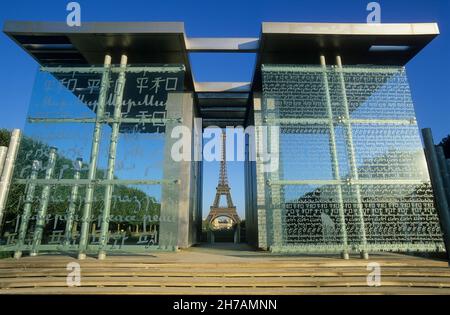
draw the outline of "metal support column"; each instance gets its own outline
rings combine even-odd
[[[445,156],[444,150],[442,146],[438,145],[439,146],[435,146],[440,170],[446,195],[447,201],[448,202],[450,202],[450,174]],[[449,215],[450,213],[450,208],[449,210]]]
[[[444,239],[444,243],[446,250],[448,260],[450,263],[450,221],[449,204],[447,200],[439,166],[438,158],[433,140],[431,129],[425,127],[422,132],[425,149],[426,157],[435,199],[436,206],[438,211],[440,224]]]
[[[450,159],[446,159],[447,168],[449,172],[449,177],[450,175]]]
[[[72,232],[74,219],[76,208],[76,202],[78,198],[78,194],[79,186],[76,182],[79,180],[83,162],[82,163],[82,158],[77,158],[74,165],[74,184],[71,191],[70,199],[67,214],[65,230],[64,245],[69,246],[72,240]]]
[[[37,214],[36,222],[31,253],[30,251],[30,256],[37,256],[42,239],[43,233],[45,227],[48,205],[50,194],[50,185],[43,185],[41,196],[40,205]],[[48,160],[46,169],[45,178],[47,180],[51,179],[53,175],[56,161],[56,157],[57,149],[53,147],[50,148]]]
[[[348,157],[351,170],[351,180],[359,180],[359,178],[357,166],[353,141],[353,134],[352,127],[350,121],[350,116],[347,96],[346,91],[346,87],[344,75],[342,71],[342,61],[339,55],[336,58],[336,63],[338,68],[343,102],[344,122],[346,133],[346,138]],[[360,228],[361,248],[361,258],[368,259],[369,257],[367,250],[367,239],[364,218],[360,188],[360,184],[353,185],[355,194],[358,211],[358,217]]]
[[[0,147],[0,179],[2,174],[2,173],[5,162],[8,149],[7,147],[1,146]]]
[[[112,128],[110,142],[107,173],[106,178],[108,180],[114,180],[114,173],[117,147],[122,109],[123,93],[126,80],[125,72],[127,64],[127,55],[121,55],[120,70],[114,96],[114,108]],[[108,242],[109,224],[111,205],[111,200],[114,188],[114,184],[109,184],[105,187],[104,200],[104,204],[101,227],[101,233],[99,241],[100,245],[100,249],[98,255],[98,259],[105,259],[106,255],[105,249]]]
[[[20,225],[18,238],[17,243],[17,248],[13,256],[17,259],[21,258],[22,254],[22,250],[26,236],[27,230],[28,230],[29,220],[31,216],[32,205],[34,200],[34,194],[36,185],[33,181],[37,179],[38,173],[41,167],[41,162],[37,160],[33,160],[32,167],[30,177],[30,182],[27,187],[27,191],[26,196],[24,203],[24,207]]]
[[[278,125],[272,125],[272,121],[279,117],[278,109],[276,106],[275,99],[267,97],[265,105],[265,109],[267,125],[267,139],[263,139],[267,145],[268,151],[270,155],[270,170],[265,170],[266,182],[266,195],[271,197],[265,200],[269,202],[266,208],[271,210],[270,216],[270,220],[268,223],[272,232],[272,236],[270,246],[277,248],[283,247],[285,233],[284,214],[283,216],[284,205],[284,198],[281,186],[277,185],[267,184],[277,182],[283,177],[280,155],[280,147],[281,127]],[[277,170],[273,169],[275,163]]]
[[[235,228],[234,234],[233,236],[233,240],[235,244],[241,243],[240,242],[240,232],[241,228],[240,224],[236,224],[234,228]]]
[[[91,149],[89,169],[87,179],[90,181],[86,188],[85,202],[81,221],[82,223],[80,234],[79,250],[78,259],[85,259],[88,241],[93,198],[94,190],[94,185],[92,182],[96,177],[97,164],[102,124],[101,119],[103,119],[108,90],[110,82],[109,81],[110,76],[109,74],[109,70],[111,63],[111,57],[106,54],[104,61],[104,71],[102,77],[100,92],[97,107],[96,116],[96,120],[94,128],[92,144]]]
[[[333,179],[340,181],[341,180],[340,175],[336,144],[336,140],[333,119],[333,113],[332,108],[329,88],[328,79],[325,56],[321,55],[320,58],[320,62],[323,69],[323,78],[326,98],[327,114],[329,121],[328,127],[329,131],[329,137],[330,151],[332,162]],[[347,233],[345,219],[345,215],[344,211],[343,202],[342,189],[341,184],[335,185],[338,200],[339,210],[339,223],[341,228],[342,246],[343,244],[342,259],[349,259]]]
[[[264,129],[263,122],[262,95],[260,92],[255,92],[253,96],[253,106],[255,130],[255,150],[254,154],[255,162],[255,188],[256,197],[255,195],[256,206],[255,204],[257,231],[257,237],[256,242],[258,247],[265,250],[269,249],[270,243],[269,231],[270,227],[268,221],[269,215],[266,201],[268,197],[266,193],[267,192],[267,188],[264,171],[264,161],[263,154],[265,146],[264,142],[263,129]]]
[[[11,134],[10,142],[4,163],[2,173],[0,179],[0,230],[1,230],[5,208],[13,173],[16,159],[20,143],[21,135],[21,131],[18,129],[14,129]]]

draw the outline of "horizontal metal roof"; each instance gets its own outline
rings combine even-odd
[[[217,122],[217,116],[228,113],[228,118],[235,118],[235,123],[244,122],[242,112],[250,102],[252,91],[261,91],[261,64],[318,64],[320,54],[326,55],[328,63],[333,63],[335,55],[340,54],[345,65],[367,64],[376,65],[398,65],[403,66],[440,33],[437,23],[393,24],[307,23],[262,23],[261,35],[257,38],[193,38],[186,36],[183,22],[84,22],[81,27],[69,27],[63,22],[37,22],[7,21],[4,26],[4,32],[37,61],[40,65],[95,64],[102,64],[105,53],[111,54],[114,62],[118,63],[121,54],[127,54],[129,62],[133,64],[184,64],[186,68],[185,89],[196,93],[196,98],[200,113],[207,119]],[[252,82],[244,83],[203,82],[196,83],[190,67],[189,53],[212,52],[257,53]],[[215,110],[210,110],[211,105],[215,103]],[[222,112],[216,108],[222,106]]]

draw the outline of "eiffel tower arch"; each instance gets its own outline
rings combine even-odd
[[[218,184],[216,188],[216,194],[208,215],[206,221],[208,224],[208,242],[214,242],[214,230],[212,226],[214,221],[220,217],[228,217],[232,222],[234,230],[234,242],[238,244],[240,237],[240,226],[241,220],[232,201],[231,190],[228,180],[226,161],[226,134],[224,131],[222,135],[221,158]],[[226,199],[226,206],[220,206],[220,200],[223,195]]]

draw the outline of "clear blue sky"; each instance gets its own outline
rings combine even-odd
[[[366,10],[367,0],[294,0],[248,1],[242,0],[210,1],[167,0],[161,1],[139,0],[80,0],[83,21],[184,21],[188,36],[215,37],[258,37],[262,21],[317,22],[365,22],[367,14]],[[408,73],[420,128],[432,126],[436,142],[450,132],[449,80],[450,66],[450,26],[450,0],[385,0],[379,1],[382,7],[382,23],[411,22],[438,22],[442,34],[406,66]],[[1,67],[0,86],[1,101],[0,127],[11,128],[22,128],[31,94],[37,64],[10,40],[4,34],[0,34]],[[193,71],[197,81],[249,81],[252,74],[254,55],[203,55],[192,56]],[[12,20],[65,21],[66,15],[65,6],[70,1],[58,0],[17,0],[13,1],[2,1],[0,5],[0,22]],[[229,166],[233,196],[241,213],[243,213],[244,195],[243,179],[241,175],[243,170],[241,163],[234,163]],[[205,176],[205,187],[216,187],[218,171],[217,163],[205,164],[205,173],[212,176]],[[214,189],[205,189],[205,212],[208,208],[214,196]]]

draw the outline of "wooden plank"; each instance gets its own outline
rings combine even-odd
[[[244,255],[237,257],[232,255],[233,251],[227,254],[228,251],[221,251],[201,252],[193,250],[188,250],[175,253],[157,253],[145,255],[122,256],[108,256],[106,260],[100,261],[92,257],[89,257],[81,263],[89,264],[92,263],[105,265],[117,263],[134,264],[152,264],[157,263],[164,264],[179,263],[183,264],[192,262],[226,264],[230,263],[234,265],[249,262],[249,258]],[[258,264],[290,264],[303,265],[309,267],[313,264],[316,266],[322,265],[337,266],[365,266],[367,261],[359,259],[342,260],[334,256],[320,256],[322,257],[302,255],[275,256],[269,253],[263,253],[251,252],[251,263]],[[388,265],[428,265],[445,267],[449,265],[443,260],[432,259],[396,254],[383,254],[381,255],[371,255],[370,261],[374,261]],[[43,255],[35,257],[24,257],[19,260],[11,259],[13,258],[0,260],[0,267],[20,262],[26,264],[37,264],[60,263],[64,264],[77,259],[66,255]]]
[[[13,262],[5,264],[0,264],[0,269],[23,268],[44,268],[42,267],[52,268],[65,267],[70,262],[78,262],[82,268],[89,268],[93,267],[102,268],[151,268],[172,267],[184,268],[195,265],[198,268],[326,268],[338,268],[340,267],[353,268],[357,267],[366,268],[369,261],[359,262],[351,263],[353,262],[339,264],[333,263],[294,262],[258,263],[247,262],[233,263],[201,263],[197,262],[171,263],[133,263],[93,261],[93,262],[72,260],[64,262],[53,262],[51,261],[38,263],[34,262]],[[382,267],[441,267],[443,268],[448,267],[448,264],[439,262],[427,263],[423,262],[419,263],[395,262],[381,262],[375,261]]]
[[[192,277],[82,277],[81,282],[82,286],[155,286],[166,287],[168,286],[181,287],[273,287],[351,287],[355,286],[362,287],[368,287],[366,277],[348,277],[344,278],[330,277],[313,278],[309,277],[256,277],[239,278],[205,277],[200,278]],[[450,278],[407,277],[381,277],[381,286],[418,287],[450,288]],[[39,287],[67,287],[66,281],[66,277],[39,277],[35,278],[4,278],[0,280],[0,288]]]
[[[90,257],[82,262],[68,256],[49,256],[27,257],[19,260],[9,259],[0,260],[0,294],[18,293],[51,294],[132,294],[285,294],[450,294],[450,271],[447,262],[403,255],[372,255],[370,260],[351,259],[347,261],[330,257],[287,256],[277,257],[265,254],[250,259],[244,256],[238,257],[228,256],[220,252],[212,254],[189,252],[159,254],[150,256],[112,256],[102,262]],[[80,262],[83,288],[70,288],[66,286],[67,262]],[[380,263],[382,278],[382,288],[369,288],[366,283],[367,263],[372,261]]]
[[[172,287],[168,288],[130,287],[125,288],[111,287],[78,287],[72,288],[66,287],[64,288],[21,288],[0,290],[0,294],[36,294],[40,295],[57,294],[59,295],[64,294],[78,295],[83,294],[107,294],[130,295],[134,294],[161,295],[242,295],[268,295],[272,296],[281,295],[343,295],[347,294],[358,295],[379,295],[383,294],[396,295],[450,295],[450,289],[444,288],[440,289],[434,288],[415,288],[393,287],[339,288],[314,287],[304,288],[176,288]]]
[[[316,261],[347,262],[338,257],[338,255],[291,255],[287,254],[282,256],[272,254],[268,252],[258,252],[250,250],[246,251],[224,251],[222,250],[210,251],[183,250],[178,252],[145,254],[139,255],[108,255],[105,261],[148,262],[156,260],[165,261],[182,261],[188,259],[195,258],[200,256],[212,258],[214,256],[226,259],[246,259],[250,257],[254,260],[289,261]],[[403,254],[371,254],[370,259],[381,261],[431,261],[429,260],[440,261],[436,258],[428,258]],[[26,256],[22,257],[19,261],[47,261],[52,260],[57,261],[74,259],[75,255],[56,254],[52,255],[43,254],[35,257]],[[97,261],[95,254],[87,257],[85,261]],[[350,255],[351,260],[360,260],[356,255]],[[18,261],[13,258],[6,258],[1,261]],[[238,257],[233,256],[238,253],[242,254]],[[216,259],[218,263],[222,259]]]
[[[306,268],[290,269],[283,268],[261,269],[206,269],[189,268],[191,269],[169,268],[141,269],[120,268],[90,268],[81,270],[83,276],[184,276],[192,276],[201,277],[210,276],[237,277],[254,276],[252,277],[273,276],[287,277],[296,276],[325,277],[335,276],[337,277],[354,276],[365,276],[369,273],[366,269],[344,268],[321,268],[310,269]],[[382,276],[399,276],[422,277],[450,277],[450,268],[439,268],[435,269],[425,268],[390,268],[381,268]],[[66,276],[68,272],[65,268],[34,268],[32,269],[16,269],[0,270],[0,278],[22,277],[55,276]]]

